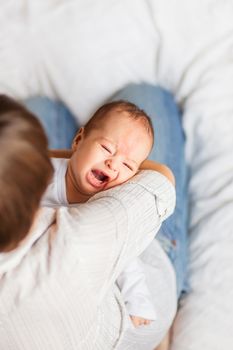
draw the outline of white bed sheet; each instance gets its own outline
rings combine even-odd
[[[117,90],[128,83],[143,81],[160,85],[172,91],[183,110],[183,125],[187,137],[186,148],[186,156],[190,169],[190,226],[190,248],[189,271],[191,292],[182,302],[175,324],[172,350],[210,350],[231,349],[233,345],[233,334],[231,330],[233,318],[233,135],[233,2],[229,0],[101,0],[97,1],[91,0],[62,1],[56,0],[9,0],[1,3],[0,14],[0,90],[18,98],[39,94],[61,99],[77,116],[80,123],[85,122],[93,111]]]

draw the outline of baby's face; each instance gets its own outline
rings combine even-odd
[[[105,190],[123,183],[133,176],[137,171],[141,163],[148,157],[152,144],[152,138],[147,131],[141,122],[134,120],[120,112],[111,114],[108,119],[104,121],[99,129],[93,129],[86,137],[82,131],[73,144],[73,154],[70,160],[69,166],[71,171],[76,190],[82,194],[89,197],[100,191]]]

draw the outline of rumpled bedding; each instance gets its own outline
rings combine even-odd
[[[229,0],[101,0],[97,1],[93,0],[9,0],[1,3],[0,14],[0,90],[20,99],[39,94],[62,100],[77,117],[79,124],[84,123],[95,109],[119,89],[129,83],[147,82],[153,84],[158,84],[171,91],[183,112],[183,125],[186,136],[186,157],[190,172],[189,191],[190,218],[189,223],[189,263],[188,267],[190,292],[182,301],[174,326],[174,333],[171,350],[210,350],[231,349],[233,345],[233,334],[232,330],[233,318],[233,2]]]

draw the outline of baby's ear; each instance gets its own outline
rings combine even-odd
[[[76,151],[78,145],[81,140],[83,139],[84,135],[84,127],[81,127],[75,136],[72,143],[72,150],[73,152]]]

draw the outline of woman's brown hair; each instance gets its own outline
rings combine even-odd
[[[48,154],[48,144],[46,136],[40,123],[36,117],[20,104],[14,100],[4,95],[0,95],[0,196],[0,251],[7,251],[15,248],[18,244],[27,234],[29,230],[43,194],[53,173],[53,169]]]

